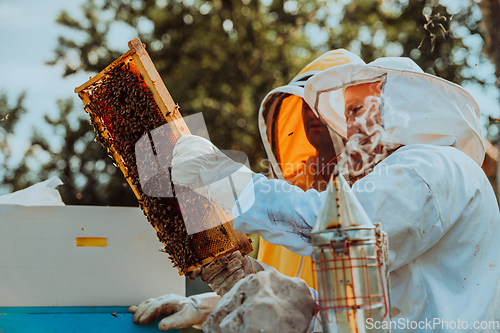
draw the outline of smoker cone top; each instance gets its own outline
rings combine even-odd
[[[356,226],[374,226],[358,200],[342,175],[340,174],[336,177],[331,179],[326,190],[327,194],[323,201],[321,208],[314,226],[312,230],[313,233],[333,228],[344,228]]]

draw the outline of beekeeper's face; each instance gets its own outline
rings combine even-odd
[[[307,103],[303,100],[302,109],[302,114],[304,127],[307,139],[314,148],[318,149],[320,143],[321,133],[322,131],[321,124],[318,118],[314,113]]]
[[[376,81],[378,82],[373,82],[354,85],[347,87],[344,94],[345,106],[345,114],[347,125],[347,136],[348,138],[357,133],[367,136],[373,134],[374,128],[378,128],[381,126],[380,103],[380,99],[383,81]]]
[[[381,115],[380,109],[381,101],[381,93],[383,81],[372,82],[348,86],[344,92],[345,110],[345,114],[347,126],[347,135],[348,141],[340,165],[349,167],[349,173],[350,177],[356,177],[362,175],[366,168],[382,159],[384,155],[385,149],[384,145],[380,142],[382,136]]]

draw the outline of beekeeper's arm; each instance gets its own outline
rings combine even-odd
[[[451,225],[442,226],[443,213],[449,211],[450,204],[443,198],[445,194],[436,195],[436,191],[440,193],[445,189],[453,189],[453,180],[448,174],[453,166],[446,166],[440,155],[423,146],[418,149],[406,147],[401,148],[379,164],[372,173],[355,183],[353,190],[371,220],[375,222],[382,222],[384,230],[388,233],[390,244],[390,267],[392,271],[417,257],[437,242]],[[270,180],[241,166],[241,176],[236,171],[232,175],[235,181],[238,200],[233,206],[234,225],[238,231],[249,234],[259,233],[266,241],[283,246],[300,255],[311,255],[312,251],[310,232],[318,214],[322,200],[327,193],[310,190],[304,192],[299,188],[280,180]],[[184,185],[202,190],[202,194],[216,201],[227,201],[229,196],[222,192],[223,182],[211,183],[221,172],[234,163],[206,140],[195,136],[181,138],[175,148],[172,174],[175,182],[185,180]],[[216,154],[204,154],[204,159],[181,158],[192,154],[193,149],[200,151],[203,146],[206,152],[216,152]],[[441,164],[436,164],[437,159],[443,161]],[[230,204],[223,205],[227,210]]]
[[[208,198],[222,209],[236,217],[241,216],[235,220],[235,227],[245,233],[258,233],[269,242],[282,245],[301,255],[311,255],[311,243],[310,232],[321,203],[318,192],[313,190],[305,193],[299,188],[278,180],[268,180],[265,176],[254,173],[243,165],[235,162],[221,152],[206,139],[191,135],[185,135],[179,139],[174,149],[172,164],[172,179],[174,184],[187,187]],[[255,230],[250,232],[242,230]]]
[[[403,147],[380,163],[373,172],[354,184],[353,191],[368,215],[373,222],[381,222],[383,228],[388,234],[390,245],[390,271],[394,270],[413,260],[435,244],[452,225],[453,200],[449,199],[450,193],[459,192],[452,176],[453,168],[442,155],[421,145],[419,149]],[[282,181],[276,180],[268,180],[263,177],[254,177],[253,187],[255,202],[244,209],[245,213],[235,219],[235,228],[241,232],[261,234],[266,241],[282,245],[301,255],[311,255],[312,247],[306,233],[300,240],[300,229],[293,225],[305,226],[313,224],[319,211],[320,203],[327,192],[317,193],[314,189],[305,192]],[[252,202],[246,197],[252,194],[248,187],[240,197],[241,207],[245,206],[245,201]]]

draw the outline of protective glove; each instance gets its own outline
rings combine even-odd
[[[175,185],[187,187],[210,200],[227,213],[231,214],[236,201],[245,188],[250,184],[254,175],[251,170],[242,164],[234,161],[223,153],[209,141],[201,137],[190,135],[184,135],[178,141],[175,146],[173,151],[172,168],[172,180]]]
[[[199,276],[201,280],[210,286],[219,296],[223,296],[240,280],[249,274],[253,274],[263,269],[257,261],[247,256],[242,256],[240,252],[236,251],[226,256],[222,257],[203,267],[198,268],[193,271],[186,274],[186,277],[193,279]]]
[[[161,331],[166,331],[170,329],[175,329],[201,325],[221,298],[214,293],[204,293],[206,294],[194,295],[186,298],[175,294],[169,294],[156,298],[152,298],[143,302],[137,306],[131,306],[127,311],[134,314],[133,321],[137,324],[147,325],[151,323],[161,316],[168,316],[161,320],[158,326]]]
[[[248,276],[236,284],[221,300],[203,323],[203,332],[208,333],[272,333],[276,332],[297,333],[305,333],[308,329],[315,311],[315,302],[305,282],[298,278],[287,277],[274,270],[269,270]]]

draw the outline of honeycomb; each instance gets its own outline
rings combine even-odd
[[[253,249],[247,236],[234,230],[232,218],[205,198],[186,188],[174,186],[171,180],[171,169],[167,167],[159,169],[157,161],[161,158],[162,166],[171,166],[173,148],[181,135],[190,133],[141,42],[137,38],[129,42],[130,50],[94,77],[74,90],[83,101],[96,135],[95,141],[100,142],[108,151],[134,192],[145,215],[150,223],[156,230],[158,239],[165,245],[163,251],[169,254],[169,258],[182,275],[225,255],[238,250],[243,254],[248,254]],[[140,174],[152,175],[145,181],[141,181]]]

